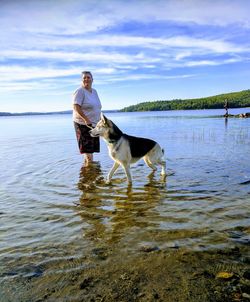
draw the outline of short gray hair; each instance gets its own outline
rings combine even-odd
[[[83,78],[86,74],[91,76],[91,77],[93,81],[93,77],[91,72],[89,71],[83,71],[81,74],[82,80]]]

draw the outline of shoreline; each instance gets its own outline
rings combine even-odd
[[[85,254],[82,260],[86,263],[81,270],[62,271],[55,276],[40,272],[39,276],[28,277],[20,281],[22,286],[26,284],[21,293],[17,289],[12,289],[12,293],[16,293],[14,298],[7,290],[3,301],[43,301],[83,301],[90,302],[94,301],[111,302],[120,301],[127,302],[131,301],[146,302],[150,301],[173,302],[205,302],[250,301],[250,259],[247,245],[240,245],[229,248],[206,251],[192,251],[181,248],[171,248],[160,250],[154,247],[147,247],[140,249],[137,254],[117,253],[116,248],[108,245],[104,245],[98,248],[93,249],[89,256]]]
[[[62,112],[42,112],[18,113],[0,112],[0,118],[3,117],[10,117],[27,116],[56,115],[71,115],[73,111],[64,111]],[[210,117],[214,117],[219,118],[217,117],[226,118],[230,118],[234,117],[239,118],[249,118],[250,116],[250,112],[243,112],[245,113],[233,114],[227,114],[208,116]],[[158,112],[154,110],[148,111],[126,111],[126,112],[118,110],[103,110],[102,112],[106,114],[107,113],[132,113],[149,112]],[[212,110],[216,110],[217,108],[213,109],[201,109],[183,110],[180,111],[187,111]],[[177,112],[181,110],[160,110],[159,112]],[[231,108],[234,109],[243,109],[241,108]],[[246,107],[247,109],[250,107]]]

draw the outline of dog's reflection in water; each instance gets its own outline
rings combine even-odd
[[[90,164],[86,166],[87,165],[82,166],[80,172],[78,186],[79,189],[85,191],[92,190],[96,188],[96,186],[104,181],[104,179],[102,175],[101,166],[99,162],[95,161]]]
[[[104,177],[106,171],[102,172],[99,162],[94,164],[82,167],[80,173],[78,188],[82,191],[76,209],[83,222],[82,226],[83,236],[86,240],[90,240],[88,245],[94,250],[101,250],[110,255],[111,251],[119,247],[119,243],[123,244],[123,239],[130,238],[135,238],[132,236],[137,236],[134,232],[135,229],[140,230],[138,240],[144,240],[144,232],[153,225],[155,220],[160,219],[160,214],[157,207],[165,200],[166,192],[166,182],[159,182],[159,177],[156,172],[148,174],[148,181],[145,185],[144,182],[135,182],[135,186],[127,185],[125,176],[122,183],[120,178],[114,179],[113,184],[107,184]]]

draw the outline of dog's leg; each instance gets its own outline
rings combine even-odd
[[[125,171],[127,178],[128,183],[131,184],[132,184],[132,179],[130,169],[130,165],[126,163],[122,163],[122,165]]]
[[[120,164],[118,162],[114,162],[113,166],[110,171],[107,178],[107,183],[110,183],[111,179],[115,172],[118,168]]]
[[[148,167],[149,167],[154,171],[158,170],[157,169],[156,166],[152,164],[147,155],[145,156],[143,157],[145,158],[143,158]]]
[[[164,149],[161,149],[161,151],[160,160],[158,161],[162,168],[161,170],[161,174],[165,179],[166,175],[166,160],[164,154]]]
[[[161,174],[162,176],[166,176],[166,161],[164,160],[162,160],[158,163],[161,165],[162,169],[161,170]]]
[[[157,170],[156,165],[161,165],[161,174],[162,176],[166,176],[166,161],[165,161],[163,152],[159,145],[157,145],[154,149],[144,156],[144,160],[148,166],[154,170],[155,172],[156,168]]]

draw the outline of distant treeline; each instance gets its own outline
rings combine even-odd
[[[16,113],[4,112],[0,112],[0,116],[25,116],[42,115],[50,115],[67,114],[72,114],[72,110],[66,110],[68,111],[51,112],[30,112]],[[105,110],[103,112],[116,112],[119,110]]]
[[[18,116],[35,115],[45,115],[62,114],[67,114],[72,113],[72,110],[67,110],[69,111],[52,112],[30,112],[16,113],[4,112],[0,112],[0,116]]]
[[[209,97],[193,99],[176,99],[168,101],[166,100],[162,100],[146,102],[143,102],[136,105],[132,105],[119,110],[124,112],[143,111],[154,111],[177,110],[183,110],[206,109],[220,109],[224,107],[226,99],[228,103],[228,109],[233,108],[250,107],[250,90],[245,90],[243,91],[230,93],[213,96]]]

